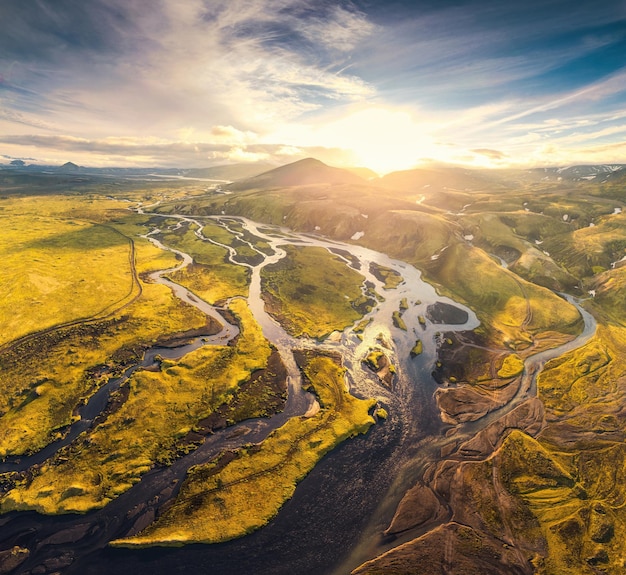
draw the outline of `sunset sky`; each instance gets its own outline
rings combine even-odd
[[[237,162],[269,161],[279,165],[310,156],[334,165],[365,165],[382,174],[430,160],[484,166],[626,163],[626,0],[530,0],[511,2],[500,0],[348,1],[300,0],[0,0],[0,164],[19,158],[29,163],[58,164],[70,161],[87,166],[157,166],[202,167]]]

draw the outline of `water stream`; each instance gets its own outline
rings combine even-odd
[[[102,509],[80,517],[43,517],[33,513],[12,513],[0,518],[2,539],[38,549],[24,565],[31,568],[69,553],[70,559],[65,572],[85,574],[132,573],[214,572],[223,575],[242,575],[252,573],[271,575],[331,573],[360,544],[352,563],[360,561],[375,551],[377,536],[387,524],[403,489],[414,478],[405,472],[418,447],[439,436],[442,425],[432,396],[436,386],[431,374],[436,358],[439,333],[477,328],[479,322],[472,310],[438,294],[413,266],[367,248],[298,233],[239,218],[213,216],[213,220],[238,234],[233,222],[270,245],[272,255],[260,251],[240,234],[240,238],[264,258],[256,265],[236,261],[236,251],[228,245],[231,262],[251,269],[248,305],[267,339],[277,348],[288,371],[289,397],[285,411],[270,418],[245,421],[208,437],[198,449],[176,461],[172,467],[150,471],[135,486]],[[155,509],[174,495],[188,468],[211,459],[223,449],[260,441],[290,417],[315,412],[315,398],[302,390],[301,378],[291,350],[298,348],[316,348],[340,353],[348,373],[347,382],[353,395],[377,398],[390,412],[388,421],[374,426],[366,436],[347,441],[326,457],[299,486],[294,496],[269,526],[243,539],[218,545],[136,551],[106,548],[107,541],[136,531],[154,516]],[[261,293],[261,269],[285,257],[284,246],[290,244],[320,247],[338,255],[361,274],[368,283],[383,297],[366,317],[371,320],[359,338],[350,327],[320,342],[307,338],[293,338],[266,312]],[[164,277],[192,262],[191,256],[163,244],[155,236],[160,232],[157,228],[145,236],[158,247],[176,253],[182,260],[177,267],[152,273],[152,279],[169,287],[175,295],[223,324],[222,332],[210,337],[198,338],[185,348],[149,350],[140,365],[129,368],[122,378],[109,382],[110,389],[97,392],[81,413],[81,421],[69,431],[72,439],[79,435],[106,404],[108,394],[136,369],[153,363],[156,355],[178,358],[199,346],[227,342],[237,334],[237,327],[230,325],[218,311],[190,291]],[[571,343],[527,359],[528,376],[518,400],[530,395],[536,373],[547,360],[585,342],[596,326],[584,310],[585,332]],[[389,347],[386,351],[397,370],[393,384],[387,388],[361,362],[371,348],[382,342]],[[465,311],[468,319],[460,324],[437,324],[424,320],[428,307],[442,301]],[[35,456],[4,462],[0,471],[26,467],[50,457],[61,446],[53,444]],[[369,268],[372,263],[397,271],[404,279],[395,289],[387,289]],[[202,235],[203,219],[180,215],[164,217],[178,219],[181,225],[192,225],[199,240],[216,242]],[[407,330],[394,326],[392,316],[404,299],[409,305],[402,315]],[[423,342],[423,352],[414,358],[409,354],[418,337]],[[90,526],[83,538],[77,536],[78,527],[85,524]],[[57,543],[42,544],[57,533],[68,533],[67,537],[56,536]]]

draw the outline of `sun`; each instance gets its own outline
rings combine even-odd
[[[359,163],[381,174],[413,167],[423,158],[433,156],[436,152],[434,143],[424,127],[419,125],[409,113],[382,108],[370,108],[358,111],[325,126],[320,130],[330,144],[335,146],[351,150]]]
[[[337,116],[335,112],[332,116],[320,117],[305,124],[293,124],[281,126],[272,135],[273,140],[285,142],[300,148],[321,148],[340,151],[337,155],[337,165],[347,165],[367,167],[382,175],[394,171],[414,168],[425,160],[450,161],[450,149],[436,142],[433,134],[437,128],[434,123],[423,119],[418,119],[412,111],[383,106],[353,108],[342,116]]]

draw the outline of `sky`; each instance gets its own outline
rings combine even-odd
[[[309,156],[336,166],[367,166],[380,174],[436,162],[485,167],[552,166],[592,163],[626,163],[626,0],[345,0],[0,0],[0,165],[16,160],[56,165],[71,161],[83,166],[204,167],[243,162],[268,162],[279,166]]]

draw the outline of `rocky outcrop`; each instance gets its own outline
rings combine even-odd
[[[507,430],[514,429],[522,429],[530,435],[535,436],[541,431],[544,423],[544,410],[542,402],[536,398],[528,400],[502,418],[491,424],[470,439],[461,444],[457,452],[465,457],[486,458],[497,449]]]
[[[374,560],[366,563],[354,571],[351,575],[414,575],[418,573],[422,575],[479,575],[527,575],[533,573],[532,565],[518,553],[498,539],[487,535],[467,526],[453,522],[438,527],[421,537],[395,548]]]

